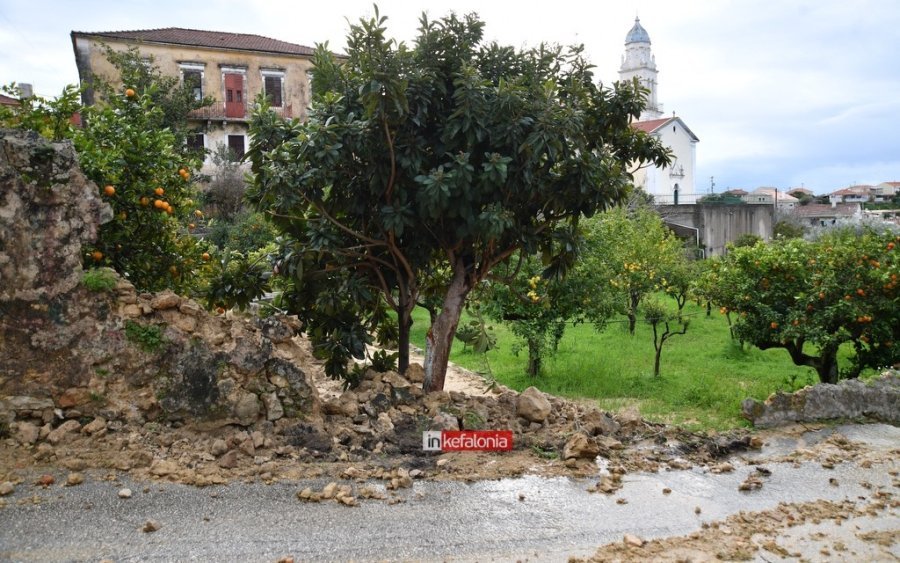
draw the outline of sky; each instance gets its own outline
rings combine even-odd
[[[699,138],[696,161],[697,192],[770,186],[786,189],[803,186],[821,195],[850,185],[900,181],[900,2],[892,0],[558,0],[552,2],[480,0],[379,0],[378,7],[387,20],[389,36],[411,43],[423,10],[434,19],[453,11],[459,14],[477,12],[486,25],[485,39],[522,48],[540,43],[583,44],[600,80],[608,84],[618,79],[625,37],[638,15],[649,35],[659,71],[658,99],[667,114],[676,112]],[[328,0],[322,3],[293,0],[57,0],[0,0],[0,83],[32,83],[35,93],[55,98],[66,84],[78,83],[70,31],[107,31],[178,27],[257,34],[309,46],[327,41],[333,50],[342,52],[349,24],[374,13],[371,0]]]

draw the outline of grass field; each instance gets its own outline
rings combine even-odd
[[[473,371],[482,372],[489,370],[498,381],[518,391],[533,385],[547,392],[564,397],[594,399],[602,409],[614,411],[634,405],[649,420],[681,424],[694,429],[728,429],[746,424],[740,416],[740,402],[747,397],[761,399],[778,390],[792,390],[818,381],[812,369],[794,366],[785,350],[762,351],[747,345],[742,349],[730,338],[726,318],[715,309],[709,318],[703,309],[689,303],[685,310],[692,320],[687,334],[672,337],[663,348],[660,378],[653,377],[654,350],[650,326],[640,322],[634,337],[627,334],[627,324],[616,319],[600,334],[589,325],[568,326],[555,356],[545,359],[541,377],[533,378],[524,374],[528,352],[524,351],[517,357],[511,352],[516,339],[502,323],[491,323],[499,344],[484,357],[469,350],[464,351],[461,341],[454,341],[451,361]],[[427,312],[418,310],[411,339],[416,346],[424,347],[424,336],[429,323]]]

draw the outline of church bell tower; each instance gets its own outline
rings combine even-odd
[[[660,118],[662,114],[662,107],[657,100],[657,76],[658,72],[653,54],[651,50],[651,43],[648,32],[641,26],[639,18],[636,17],[634,25],[626,36],[625,45],[625,52],[619,72],[620,81],[630,81],[637,78],[641,86],[649,90],[647,97],[647,106],[640,116],[640,121]]]

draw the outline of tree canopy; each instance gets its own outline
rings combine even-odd
[[[308,122],[284,122],[265,110],[255,114],[250,155],[257,184],[248,193],[251,203],[274,218],[292,249],[280,270],[291,272],[297,298],[292,301],[320,353],[360,354],[359,341],[352,350],[344,346],[350,333],[365,341],[359,326],[375,327],[370,311],[383,320],[381,301],[397,312],[401,370],[405,368],[411,311],[428,286],[442,294],[442,307],[427,335],[426,389],[442,389],[450,347],[467,294],[519,251],[541,255],[550,275],[560,274],[573,263],[578,221],[623,200],[633,181],[629,169],[637,163],[665,164],[670,157],[657,141],[629,126],[645,106],[644,93],[635,83],[598,84],[580,47],[539,46],[522,50],[483,41],[484,24],[476,15],[450,15],[433,22],[424,16],[412,47],[387,38],[384,18],[377,14],[350,27],[346,60],[337,60],[324,45],[317,48],[312,84],[313,100]]]

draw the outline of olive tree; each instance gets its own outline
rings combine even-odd
[[[423,15],[417,37],[411,47],[386,36],[385,19],[376,15],[350,27],[346,59],[338,60],[322,45],[315,54],[310,117],[306,123],[280,121],[270,112],[259,112],[254,123],[250,155],[257,184],[247,193],[251,202],[274,219],[287,238],[304,243],[306,264],[336,272],[373,291],[397,313],[401,371],[406,365],[411,312],[434,271],[449,274],[439,288],[442,306],[427,334],[425,389],[442,389],[451,345],[467,296],[492,270],[520,251],[541,254],[550,271],[572,266],[574,244],[571,239],[580,219],[622,201],[631,184],[630,168],[646,161],[662,166],[670,157],[657,141],[629,126],[645,105],[644,92],[634,83],[616,83],[610,88],[599,85],[580,47],[539,46],[522,50],[483,41],[484,23],[475,15],[450,15],[433,22]],[[295,302],[311,325],[319,326],[319,342],[335,342],[327,336],[333,330],[359,334],[343,324],[319,325],[321,298],[307,291],[307,298]],[[298,289],[311,269],[296,268]],[[317,285],[332,293],[336,286]]]

